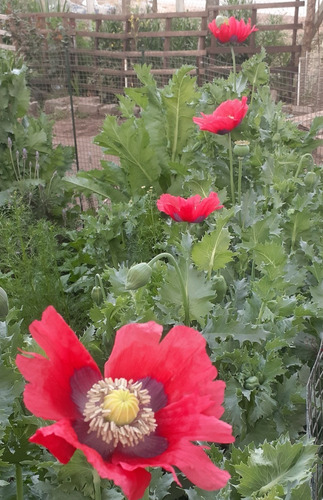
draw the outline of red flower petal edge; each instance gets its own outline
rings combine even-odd
[[[216,192],[211,192],[209,196],[203,199],[198,195],[193,196],[186,199],[181,197],[176,197],[169,194],[163,194],[157,201],[157,208],[168,215],[177,222],[183,222],[198,223],[204,221],[204,219],[214,211],[223,208]]]
[[[199,126],[201,130],[205,130],[215,134],[223,135],[229,133],[241,123],[248,110],[247,97],[243,95],[241,101],[237,99],[225,101],[218,106],[212,114],[208,115],[201,113],[202,117],[193,117],[193,121]]]
[[[208,26],[213,35],[222,43],[231,43],[236,42],[241,43],[245,41],[252,32],[259,31],[255,26],[251,27],[251,19],[249,18],[247,23],[242,19],[239,21],[232,16],[228,20],[228,22],[223,22],[219,27],[217,24],[215,18]]]
[[[215,466],[201,447],[192,443],[200,440],[221,443],[233,443],[232,426],[220,420],[225,386],[224,381],[216,380],[217,372],[206,352],[206,342],[200,333],[188,327],[176,326],[161,341],[162,327],[153,322],[126,325],[117,332],[114,347],[106,364],[103,377],[90,355],[54,308],[50,307],[43,314],[42,320],[33,322],[30,328],[31,334],[44,350],[45,356],[33,353],[26,353],[17,355],[17,365],[28,382],[25,389],[24,400],[28,409],[38,415],[56,421],[53,425],[38,429],[29,441],[45,446],[61,463],[67,463],[76,449],[82,450],[90,464],[96,469],[101,477],[111,480],[121,487],[128,500],[140,500],[151,480],[147,467],[160,467],[171,472],[178,483],[174,467],[178,467],[198,487],[211,491],[225,486],[230,477],[228,473]],[[126,422],[117,421],[106,402],[110,397],[117,398],[120,393],[138,400],[137,414]],[[140,426],[144,418],[147,425]]]

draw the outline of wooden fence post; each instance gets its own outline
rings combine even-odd
[[[307,8],[305,21],[304,26],[304,34],[302,44],[302,50],[301,55],[305,57],[305,54],[311,50],[311,45],[314,34],[314,30],[315,8],[315,0],[307,0]]]

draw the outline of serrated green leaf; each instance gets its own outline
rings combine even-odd
[[[198,269],[207,271],[210,277],[212,270],[215,271],[225,267],[226,264],[232,260],[234,253],[229,248],[231,238],[228,229],[219,224],[215,231],[205,235],[202,240],[194,245],[192,251],[192,258]]]
[[[143,187],[148,188],[155,185],[158,181],[160,173],[160,169],[155,152],[151,146],[149,136],[142,119],[130,118],[123,123],[118,125],[116,116],[107,116],[103,124],[103,129],[101,133],[95,137],[94,142],[103,148],[106,154],[110,154],[120,158],[120,164],[127,177],[128,182],[131,189],[131,194],[142,193]]]
[[[71,482],[77,490],[82,492],[86,495],[92,497],[94,496],[94,473],[96,476],[97,473],[89,463],[84,455],[80,450],[76,450],[71,460],[59,470],[58,477],[62,483]]]
[[[286,494],[288,486],[297,484],[301,485],[309,480],[314,465],[317,448],[318,447],[303,439],[293,444],[285,437],[283,437],[276,442],[272,443],[266,443],[251,452],[247,463],[238,465],[234,468],[241,476],[241,480],[237,490],[244,496],[251,496],[256,494],[260,497],[266,494],[279,485],[284,488]]]
[[[215,295],[210,282],[206,281],[204,274],[203,274],[191,266],[188,269],[185,261],[180,266],[188,296],[189,306],[189,315],[191,320],[196,320],[203,326],[205,323],[205,319],[212,308],[212,304],[210,301]],[[182,290],[179,282],[178,275],[174,268],[169,266],[165,282],[160,289],[160,297],[164,303],[174,305],[178,308],[182,309],[183,305],[183,299]]]
[[[176,161],[182,155],[183,149],[186,145],[194,128],[194,124],[192,119],[195,113],[195,107],[190,104],[198,99],[199,93],[196,88],[196,78],[192,77],[188,74],[194,67],[183,65],[174,75],[172,79],[162,92],[162,101],[164,105],[166,113],[166,119],[167,135],[171,153],[171,160]]]

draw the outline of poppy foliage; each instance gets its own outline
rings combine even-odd
[[[218,106],[213,113],[208,115],[201,113],[202,117],[193,117],[193,121],[199,126],[201,130],[205,130],[215,134],[223,135],[229,133],[241,123],[248,110],[247,97],[243,96],[241,100],[237,99],[225,101]]]
[[[117,332],[112,352],[104,367],[103,376],[92,357],[56,310],[50,306],[44,311],[41,321],[34,321],[29,328],[34,339],[46,355],[31,352],[19,354],[15,362],[28,383],[24,391],[24,403],[35,416],[54,421],[52,425],[38,429],[29,441],[45,446],[61,463],[67,463],[76,449],[82,450],[88,461],[102,477],[113,481],[120,486],[128,500],[139,500],[150,483],[149,467],[160,467],[172,473],[175,481],[179,484],[174,467],[178,467],[193,483],[205,490],[216,490],[225,486],[229,478],[229,473],[216,467],[196,441],[208,441],[231,444],[234,440],[231,426],[220,420],[224,410],[222,406],[225,386],[224,381],[216,380],[217,372],[206,352],[206,342],[199,332],[188,327],[176,326],[161,340],[163,327],[153,322],[126,325]]]
[[[252,32],[259,31],[255,26],[251,27],[251,22],[250,17],[247,23],[242,19],[239,21],[232,16],[230,18],[223,22],[218,26],[216,19],[209,23],[208,27],[216,39],[217,39],[222,43],[232,43],[236,42],[241,43],[245,41]]]
[[[216,210],[223,208],[216,192],[211,192],[209,196],[203,199],[202,200],[200,195],[196,195],[188,198],[176,197],[169,194],[163,194],[157,201],[157,208],[168,215],[177,222],[183,222],[198,223],[203,221],[211,213]]]

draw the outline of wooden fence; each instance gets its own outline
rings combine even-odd
[[[11,32],[6,29],[5,28],[5,24],[6,24],[8,20],[8,16],[3,14],[0,14],[0,49],[14,51],[16,50],[16,48],[11,42]],[[10,39],[10,43],[6,43],[9,41]]]
[[[22,51],[30,57],[29,64],[37,74],[32,82],[36,85],[53,68],[53,49],[50,57],[46,51],[53,42],[59,52],[63,40],[68,40],[68,47],[71,74],[79,93],[95,92],[100,81],[100,93],[121,93],[123,88],[135,84],[133,64],[143,62],[152,63],[152,73],[163,78],[168,78],[183,63],[193,64],[200,84],[204,82],[206,58],[209,65],[215,64],[216,57],[230,53],[230,47],[218,43],[208,30],[208,22],[221,12],[232,16],[238,11],[250,16],[252,25],[256,24],[260,33],[265,32],[284,31],[288,43],[274,46],[264,46],[268,54],[290,54],[289,71],[297,71],[298,59],[302,49],[299,35],[303,33],[303,24],[299,19],[299,9],[306,3],[302,0],[275,3],[219,6],[201,12],[157,13],[122,15],[111,15],[56,13],[19,14],[19,24],[12,18],[10,28],[14,39]],[[265,24],[261,11],[265,9],[275,11],[282,8],[291,10],[292,21],[273,24]],[[251,34],[246,43],[233,47],[237,57],[250,56],[260,51],[260,46],[257,42],[258,32]],[[44,40],[39,54],[29,54],[25,39],[21,37],[26,25]]]

